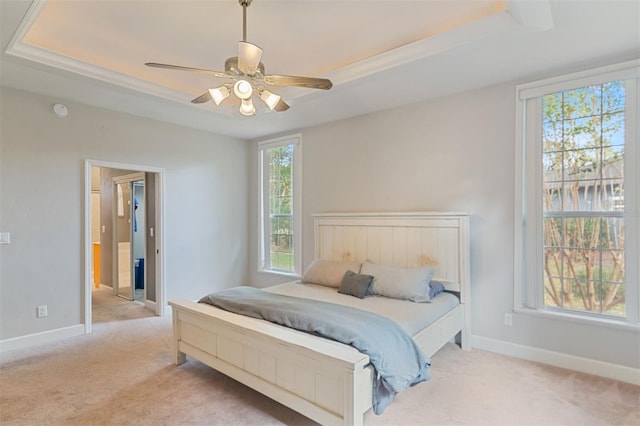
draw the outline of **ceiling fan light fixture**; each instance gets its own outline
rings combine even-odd
[[[213,89],[209,89],[190,101],[194,104],[202,104],[212,100],[218,107],[232,92],[241,102],[240,113],[244,115],[256,115],[256,109],[252,101],[253,92],[267,105],[270,110],[281,112],[288,110],[289,106],[280,96],[265,90],[263,84],[277,86],[301,87],[314,89],[329,90],[333,85],[330,79],[287,75],[265,74],[264,65],[261,61],[263,50],[258,46],[247,41],[246,32],[246,10],[251,4],[253,0],[237,0],[243,10],[242,40],[238,44],[238,55],[225,60],[225,72],[207,69],[151,62],[146,62],[145,65],[154,68],[193,72],[219,78],[227,78],[234,81]]]
[[[230,90],[224,85],[214,89],[209,89],[209,93],[214,103],[218,106],[230,95]]]
[[[269,108],[271,110],[273,110],[280,100],[281,98],[280,96],[270,92],[270,91],[266,90],[262,90],[260,97]]]
[[[256,114],[256,110],[251,99],[251,98],[247,99],[243,99],[240,107],[239,110],[241,114],[247,116],[251,116]]]
[[[234,94],[239,98],[243,100],[250,99],[253,93],[253,89],[252,84],[245,80],[237,80],[233,87]]]

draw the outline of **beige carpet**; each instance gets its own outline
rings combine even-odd
[[[312,425],[310,420],[191,359],[179,368],[171,364],[171,318],[143,317],[127,301],[115,299],[101,314],[92,334],[67,339],[57,343],[3,354],[0,361],[0,422],[1,426],[18,425]],[[640,388],[630,385],[477,350],[465,352],[450,344],[433,357],[432,380],[420,384],[401,393],[382,416],[366,413],[365,424],[370,425],[640,425]]]
[[[92,320],[94,324],[98,323],[118,321],[131,320],[156,316],[151,310],[145,308],[141,301],[131,301],[118,297],[113,296],[113,290],[109,287],[103,287],[92,290]],[[135,290],[138,292],[145,290]]]

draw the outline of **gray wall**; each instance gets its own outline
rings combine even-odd
[[[472,328],[473,335],[637,368],[640,364],[640,340],[637,332],[542,318],[514,313],[512,328],[503,324],[504,313],[512,311],[513,298],[515,83],[486,88],[401,108],[367,115],[302,130],[303,143],[303,265],[309,265],[314,255],[312,214],[324,212],[403,211],[466,211],[471,213]],[[251,178],[250,247],[249,272],[251,282],[258,286],[270,285],[291,279],[257,272],[258,175],[258,148],[253,143],[250,161]]]
[[[0,340],[80,323],[83,298],[82,243],[83,239],[84,165],[85,158],[165,168],[166,276],[167,298],[196,298],[211,290],[250,282],[262,286],[290,279],[257,273],[257,147],[238,140],[69,102],[70,114],[65,120],[54,117],[49,108],[58,100],[2,87],[1,94],[0,163],[0,230],[12,232],[12,245],[0,246]],[[313,257],[312,213],[338,211],[462,210],[472,212],[472,325],[476,336],[639,368],[640,337],[637,332],[515,314],[512,327],[503,326],[503,315],[513,307],[514,150],[514,84],[504,84],[441,99],[310,128],[303,130],[303,264],[307,266]],[[35,306],[48,304],[50,317],[35,319]]]
[[[247,205],[248,145],[246,141],[200,131],[4,87],[0,91],[0,230],[11,232],[12,244],[0,246],[0,340],[81,324],[84,301],[84,239],[85,159],[115,162],[165,169],[165,277],[168,300],[176,298],[193,299],[213,290],[245,283],[247,274]],[[51,112],[51,105],[61,100],[69,107],[70,115],[62,120]],[[48,305],[48,318],[35,318],[37,305]]]

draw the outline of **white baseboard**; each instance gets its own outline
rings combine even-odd
[[[82,324],[56,329],[8,339],[0,340],[0,353],[2,353],[18,349],[22,349],[46,343],[57,341],[62,339],[79,335],[85,334],[85,326]]]
[[[640,386],[640,369],[605,362],[527,346],[512,343],[479,336],[473,334],[471,342],[472,347],[488,351],[502,354],[531,361],[538,362],[558,367],[608,378]]]

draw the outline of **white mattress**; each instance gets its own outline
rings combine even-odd
[[[451,310],[459,304],[459,300],[455,295],[448,293],[441,293],[429,303],[419,303],[377,296],[371,296],[364,299],[338,293],[337,288],[311,284],[303,284],[294,281],[265,288],[263,290],[279,294],[339,304],[375,313],[386,317],[398,323],[406,332],[412,336]]]

